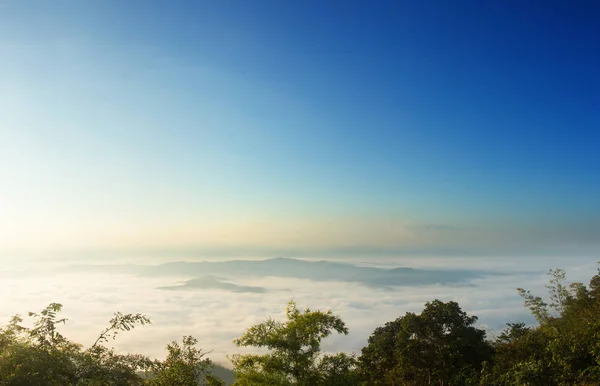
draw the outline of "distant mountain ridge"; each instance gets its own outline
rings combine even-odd
[[[153,276],[176,275],[187,275],[197,277],[203,277],[209,275],[233,277],[280,277],[306,279],[316,281],[331,281],[354,282],[372,286],[404,286],[463,283],[488,273],[483,271],[469,270],[419,269],[403,267],[389,269],[383,268],[357,266],[349,263],[326,261],[310,261],[280,257],[264,260],[238,260],[219,262],[179,262],[167,263],[156,266],[146,266],[140,274]]]
[[[263,292],[263,287],[247,287],[233,283],[234,279],[275,277],[304,279],[321,282],[332,281],[357,283],[373,287],[413,286],[432,285],[465,285],[474,279],[489,275],[497,275],[499,273],[481,270],[454,269],[426,269],[405,267],[387,268],[360,266],[349,263],[323,260],[312,261],[281,257],[261,260],[232,260],[226,261],[172,262],[155,265],[70,265],[67,270],[76,272],[93,270],[97,272],[130,274],[144,276],[174,276],[191,279],[182,285],[167,287],[171,289],[209,288],[229,290],[236,292]]]

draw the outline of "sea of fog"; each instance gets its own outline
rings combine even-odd
[[[226,355],[242,351],[231,342],[248,327],[269,317],[283,319],[285,304],[293,298],[301,308],[332,309],[343,318],[350,330],[349,336],[333,336],[324,343],[324,351],[343,351],[359,353],[371,333],[375,328],[408,312],[419,312],[426,301],[437,299],[458,301],[465,311],[479,316],[478,324],[493,336],[508,322],[524,321],[534,323],[514,289],[524,287],[538,294],[546,294],[547,272],[550,268],[566,268],[569,281],[587,281],[596,271],[596,257],[458,258],[355,257],[346,259],[305,258],[301,259],[215,258],[119,256],[107,257],[70,255],[63,258],[6,256],[2,258],[0,269],[0,322],[6,323],[13,314],[26,315],[28,311],[38,311],[51,302],[64,304],[63,315],[69,319],[60,329],[67,337],[89,346],[116,311],[146,314],[154,323],[118,336],[112,344],[118,351],[142,353],[154,357],[164,357],[166,344],[185,335],[194,335],[213,360],[227,365]]]

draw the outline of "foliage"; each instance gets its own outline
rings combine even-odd
[[[65,323],[67,319],[56,317],[62,309],[62,304],[52,303],[38,313],[30,312],[29,317],[33,318],[33,328],[23,326],[23,318],[18,315],[13,316],[9,323],[0,330],[0,385],[23,386],[53,386],[76,385],[80,386],[133,385],[151,385],[190,386],[199,384],[216,386],[224,384],[207,372],[212,364],[208,358],[203,358],[204,353],[195,348],[197,341],[192,337],[184,337],[181,347],[176,341],[167,346],[168,354],[166,361],[151,360],[140,354],[119,354],[103,345],[110,338],[114,339],[119,332],[128,331],[140,325],[150,324],[150,320],[144,315],[116,313],[106,329],[102,331],[92,346],[84,350],[81,345],[71,342],[58,332],[57,326]],[[140,372],[146,375],[141,377]]]
[[[64,323],[66,319],[57,319],[56,314],[61,311],[62,305],[53,302],[39,313],[30,312],[29,316],[34,318],[33,328],[28,328],[21,325],[23,319],[18,315],[13,316],[9,324],[0,330],[0,385],[61,385],[74,383],[75,379],[76,366],[71,359],[73,355],[79,353],[79,346],[70,342],[57,332],[56,328],[57,324]]]
[[[144,325],[152,323],[145,315],[139,314],[124,314],[117,312],[109,322],[109,326],[104,330],[100,334],[92,346],[92,348],[102,343],[108,342],[109,337],[114,340],[119,332],[124,331],[129,331],[137,325]]]
[[[481,371],[483,361],[491,359],[492,349],[489,343],[485,341],[486,332],[472,326],[478,319],[462,311],[456,302],[443,302],[436,300],[427,303],[421,314],[409,313],[375,330],[369,339],[367,347],[363,348],[361,357],[359,358],[361,377],[366,384],[373,385],[465,385],[478,383],[477,374]]]
[[[598,285],[600,281],[600,268],[587,287],[581,283],[565,284],[566,275],[563,270],[556,269],[549,272],[550,280],[548,285],[550,301],[549,305],[540,297],[535,297],[528,291],[518,289],[527,306],[539,322],[539,326],[532,328],[525,327],[522,323],[510,325],[495,342],[496,355],[484,372],[484,385],[595,385],[600,384],[600,294]]]
[[[212,365],[211,361],[205,357],[206,353],[196,347],[197,341],[193,336],[184,336],[181,344],[175,341],[167,345],[168,355],[164,362],[156,361],[153,367],[154,370],[153,385],[160,386],[195,385],[199,384],[206,385],[225,385],[219,380],[210,374],[209,370]]]
[[[344,354],[338,354],[331,356],[322,356],[320,348],[321,341],[333,333],[348,334],[348,330],[344,322],[330,310],[326,312],[307,309],[301,312],[293,301],[288,303],[285,322],[279,322],[270,318],[265,322],[251,327],[241,336],[233,342],[238,346],[250,346],[269,349],[267,354],[235,355],[231,357],[237,377],[236,385],[309,385],[350,384],[355,365],[354,357]]]

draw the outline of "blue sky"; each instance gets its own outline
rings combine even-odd
[[[6,1],[0,7],[0,248],[192,248],[325,253],[334,250],[448,254],[453,253],[585,253],[599,250],[600,218],[600,45],[600,6],[597,2],[531,1],[396,1],[392,2],[334,1]]]

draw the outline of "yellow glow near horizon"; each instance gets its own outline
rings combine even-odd
[[[106,219],[62,216],[57,218],[47,217],[12,218],[4,217],[0,222],[0,247],[7,248],[44,249],[49,248],[124,247],[180,247],[204,245],[227,247],[238,246],[276,248],[302,247],[313,248],[339,248],[361,245],[395,246],[404,244],[414,238],[414,232],[405,224],[382,220],[322,219],[305,220],[291,219],[287,221],[267,219],[256,219],[201,222],[201,220],[191,221],[164,220],[159,223],[149,220],[120,218]]]

